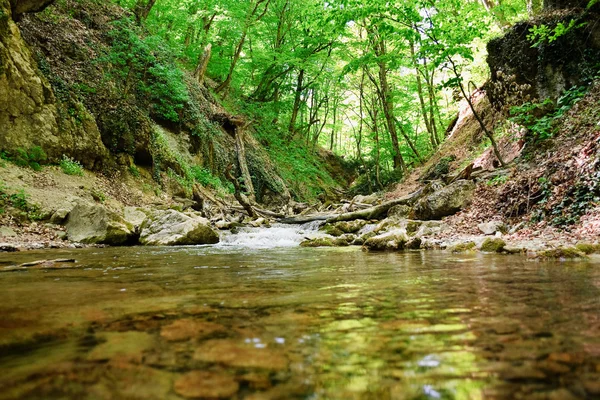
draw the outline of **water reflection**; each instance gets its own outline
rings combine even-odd
[[[524,258],[472,255],[457,257],[442,253],[365,254],[353,249],[284,249],[249,251],[232,248],[195,247],[160,249],[145,248],[66,251],[1,255],[0,265],[16,264],[41,258],[77,258],[75,269],[35,269],[0,273],[0,399],[24,398],[121,399],[153,398],[318,399],[563,399],[600,397],[600,263],[566,263],[532,262]]]

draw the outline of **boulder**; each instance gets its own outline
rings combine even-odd
[[[383,251],[387,251],[400,250],[404,249],[406,244],[409,240],[408,236],[405,229],[400,228],[375,236],[371,237],[364,242],[363,249],[368,250]]]
[[[78,203],[69,214],[66,226],[68,237],[70,241],[92,244],[122,245],[134,243],[137,238],[133,226],[127,222],[119,215],[98,204],[94,204]]]
[[[364,220],[358,219],[357,220],[349,221],[345,221],[339,222],[335,224],[335,227],[344,233],[349,234],[356,233],[362,229],[366,224],[367,226],[368,221]]]
[[[124,217],[125,221],[132,225],[137,232],[139,232],[143,223],[147,218],[147,214],[140,208],[128,206],[124,208]]]
[[[438,220],[446,216],[452,215],[461,210],[470,204],[475,187],[474,182],[467,180],[460,180],[433,193],[418,201],[414,209],[415,215],[415,219],[422,220]]]
[[[504,222],[500,221],[491,221],[478,224],[478,228],[483,234],[488,235],[493,235],[497,232],[502,232],[500,233],[505,234],[508,232],[508,228]]]
[[[158,245],[160,246],[183,245],[214,244],[219,242],[219,235],[212,229],[208,220],[200,217],[194,218],[174,210],[165,210],[150,213],[147,219],[142,226],[140,238],[140,243],[146,245]]]
[[[53,224],[57,225],[61,225],[64,223],[68,216],[71,210],[69,209],[62,208],[55,211],[50,218],[50,223]]]
[[[499,253],[503,251],[506,245],[506,241],[505,243],[502,239],[496,238],[493,239],[489,238],[482,243],[480,250],[483,252],[491,252],[489,253],[495,252]]]

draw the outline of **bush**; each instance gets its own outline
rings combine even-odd
[[[59,165],[63,172],[68,175],[72,175],[83,176],[83,168],[81,164],[77,161],[65,155],[64,154],[59,164]]]
[[[37,146],[33,146],[26,150],[22,148],[17,149],[13,157],[9,157],[5,154],[4,156],[10,159],[17,165],[23,167],[28,167],[36,171],[41,171],[41,164],[47,160],[47,156],[41,147]]]

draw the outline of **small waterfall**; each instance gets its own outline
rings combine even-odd
[[[221,242],[216,246],[221,247],[233,246],[236,247],[255,248],[292,247],[298,246],[306,237],[316,237],[324,235],[318,231],[319,226],[325,221],[314,221],[300,225],[274,224],[269,228],[265,227],[255,228],[249,227],[241,228],[239,232],[235,234],[228,231],[221,234]]]

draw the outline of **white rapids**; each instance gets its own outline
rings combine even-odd
[[[216,246],[223,247],[233,246],[235,247],[254,248],[294,247],[296,247],[307,238],[313,238],[327,235],[318,231],[319,226],[325,221],[313,221],[302,225],[282,224],[273,224],[270,228],[262,227],[258,228],[246,227],[242,228],[235,234],[228,231],[221,233],[220,243]]]

